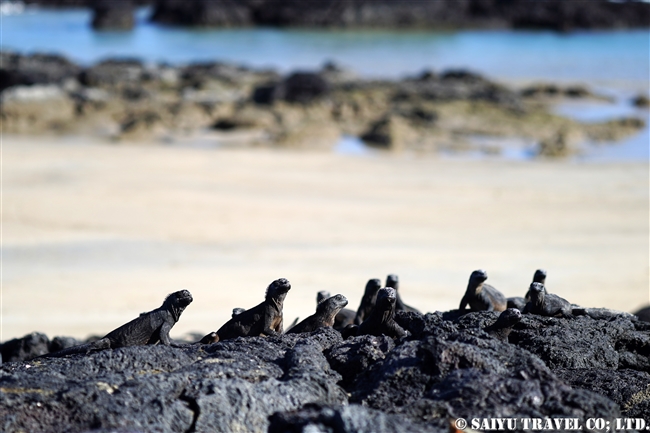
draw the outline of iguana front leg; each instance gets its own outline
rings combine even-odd
[[[276,327],[275,326],[275,331],[280,334],[284,333],[283,332],[283,317],[281,316],[279,321]]]
[[[164,322],[161,326],[159,330],[159,339],[161,344],[172,347],[176,348],[180,348],[188,346],[188,344],[180,343],[182,344],[176,344],[171,341],[169,334],[171,329],[176,322],[169,324],[168,322]],[[218,341],[218,336],[215,340]],[[216,333],[213,334],[216,336]]]
[[[171,340],[169,335],[170,331],[173,326],[173,323],[171,324],[166,321],[163,323],[159,329],[159,340],[163,345],[170,346],[171,344]]]
[[[262,332],[263,335],[272,336],[279,335],[278,331],[276,331],[277,325],[275,325],[277,318],[272,312],[271,314],[266,314],[264,318],[264,326]],[[280,318],[280,327],[282,323],[282,321]]]
[[[464,295],[460,303],[459,310],[464,310],[468,303],[467,296],[468,295]]]
[[[275,336],[279,335],[279,333],[270,327],[265,327],[265,328],[262,332],[263,335],[270,336]]]

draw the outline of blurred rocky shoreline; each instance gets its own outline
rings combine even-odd
[[[613,102],[583,86],[565,86],[541,83],[521,88],[509,87],[466,70],[426,71],[398,80],[364,79],[332,63],[325,64],[319,71],[296,71],[283,76],[273,70],[259,70],[217,62],[194,63],[185,65],[146,64],[137,59],[108,59],[86,67],[58,55],[46,54],[26,55],[5,51],[0,53],[0,97],[2,104],[0,115],[5,134],[76,134],[103,137],[116,142],[173,142],[198,132],[234,138],[231,145],[332,149],[344,135],[359,137],[369,146],[393,151],[438,152],[480,151],[497,155],[501,150],[498,145],[487,146],[476,141],[475,137],[510,138],[536,143],[536,154],[554,157],[576,154],[584,142],[616,142],[646,127],[643,119],[631,117],[584,123],[554,114],[551,106],[562,101],[589,101],[604,104]],[[628,103],[647,108],[647,97],[641,95]]]

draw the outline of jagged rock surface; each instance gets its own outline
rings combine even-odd
[[[650,324],[624,315],[595,319],[587,315],[572,319],[524,315],[511,332],[506,343],[483,330],[497,321],[497,312],[464,313],[453,311],[445,313],[398,312],[395,320],[412,334],[397,341],[387,337],[361,336],[344,339],[332,328],[323,328],[309,334],[240,338],[210,345],[154,346],[108,350],[87,356],[12,362],[7,360],[27,359],[52,349],[53,342],[72,345],[74,341],[49,339],[40,333],[2,344],[4,364],[0,369],[0,417],[3,431],[76,431],[123,429],[170,432],[191,431],[329,431],[345,432],[374,431],[445,431],[449,417],[569,417],[584,420],[588,418],[647,417],[650,403],[649,382]]]
[[[148,431],[240,431],[262,432],[268,428],[268,416],[277,411],[290,411],[312,402],[339,405],[347,401],[345,393],[337,384],[341,377],[330,368],[322,352],[335,341],[340,341],[340,335],[329,328],[305,340],[290,337],[238,339],[208,346],[191,346],[176,348],[162,346],[129,348],[109,350],[88,356],[5,364],[0,373],[0,417],[3,431],[77,431],[126,428]]]

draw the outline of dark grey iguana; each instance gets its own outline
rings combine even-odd
[[[528,291],[524,297],[511,297],[507,298],[507,308],[515,308],[521,311],[525,308],[525,306],[530,300],[530,291]],[[532,282],[536,282],[545,285],[545,281],[547,276],[547,272],[542,269],[537,269],[534,274]]]
[[[555,317],[574,318],[572,305],[566,300],[556,295],[547,292],[543,284],[539,283],[533,282],[529,288],[530,300],[526,305],[523,312],[542,316]]]
[[[521,311],[515,308],[508,308],[500,314],[496,322],[493,324],[483,329],[492,336],[504,342],[508,342],[508,337],[514,326],[521,321],[522,317]]]
[[[460,303],[459,310],[463,311],[468,304],[471,311],[504,311],[507,307],[507,302],[505,296],[495,288],[489,285],[484,283],[487,279],[487,273],[483,270],[475,270],[471,274],[465,294]]]
[[[393,338],[400,338],[408,335],[406,331],[394,321],[396,298],[396,291],[391,287],[382,288],[378,291],[375,305],[370,315],[357,329],[357,335],[373,335],[377,336],[386,335]]]
[[[292,333],[298,333],[311,332],[321,327],[333,327],[337,313],[349,303],[343,295],[339,294],[321,301],[317,306],[316,313],[308,317],[287,331],[287,334]]]
[[[334,321],[333,328],[340,331],[349,325],[354,324],[354,320],[356,316],[356,311],[346,308],[342,308],[336,315]],[[330,292],[326,291],[319,291],[317,295],[317,305],[321,303],[321,302],[330,298]]]
[[[277,335],[282,333],[283,329],[283,302],[291,286],[288,280],[282,278],[272,282],[267,289],[264,302],[250,309],[235,315],[216,332],[212,332],[201,339],[199,343],[208,344],[239,337],[268,335]]]
[[[403,311],[420,313],[420,311],[412,307],[405,304],[402,300],[400,296],[399,289],[399,279],[397,275],[393,274],[389,274],[386,279],[385,287],[391,287],[395,289],[396,293],[396,308],[395,306],[396,311]]]
[[[167,296],[161,307],[146,313],[112,331],[103,338],[90,343],[72,347],[44,355],[41,357],[60,357],[75,354],[83,354],[106,349],[161,343],[167,346],[171,344],[169,333],[186,307],[194,300],[188,290],[181,290]]]
[[[378,279],[372,279],[367,282],[364,293],[357,311],[354,321],[354,325],[360,325],[370,314],[376,302],[377,294],[381,286],[381,281]]]

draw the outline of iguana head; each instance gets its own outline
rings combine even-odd
[[[163,308],[169,308],[172,312],[175,320],[178,321],[180,315],[183,311],[193,300],[191,293],[187,290],[182,290],[173,293],[167,296],[163,304]]]
[[[540,284],[545,284],[545,280],[547,276],[547,275],[546,271],[542,269],[537,269],[539,270],[536,270],[533,278],[533,282],[542,283]]]
[[[378,279],[372,279],[367,282],[364,293],[364,298],[369,297],[374,298],[381,287],[381,281]]]
[[[349,303],[346,297],[340,294],[338,294],[324,300],[319,303],[316,310],[317,314],[321,314],[325,315],[327,319],[333,323],[335,315]]]
[[[521,321],[522,317],[521,313],[518,309],[514,308],[508,308],[501,313],[498,318],[494,325],[495,327],[500,329],[505,328],[509,328],[513,326],[517,323]]]
[[[467,291],[471,292],[476,290],[477,295],[481,290],[481,284],[487,280],[488,276],[485,270],[480,269],[472,272],[469,279]]]
[[[189,291],[184,289],[185,290],[178,291],[171,294],[166,297],[165,302],[170,302],[176,306],[185,307],[189,305],[193,301],[193,297]]]
[[[265,297],[267,300],[270,299],[283,300],[287,292],[291,289],[291,285],[289,281],[283,277],[272,282],[267,288]]]
[[[395,289],[389,287],[385,287],[380,289],[377,294],[377,298],[375,306],[375,310],[382,314],[384,320],[386,320],[393,317],[395,308],[396,298],[396,293]]]
[[[535,282],[533,282],[530,286],[529,290],[531,302],[535,304],[540,304],[544,301],[546,290],[543,284]]]
[[[397,275],[393,274],[389,274],[386,279],[386,283],[385,286],[388,287],[395,288],[393,289],[398,290],[399,286],[399,279]]]

